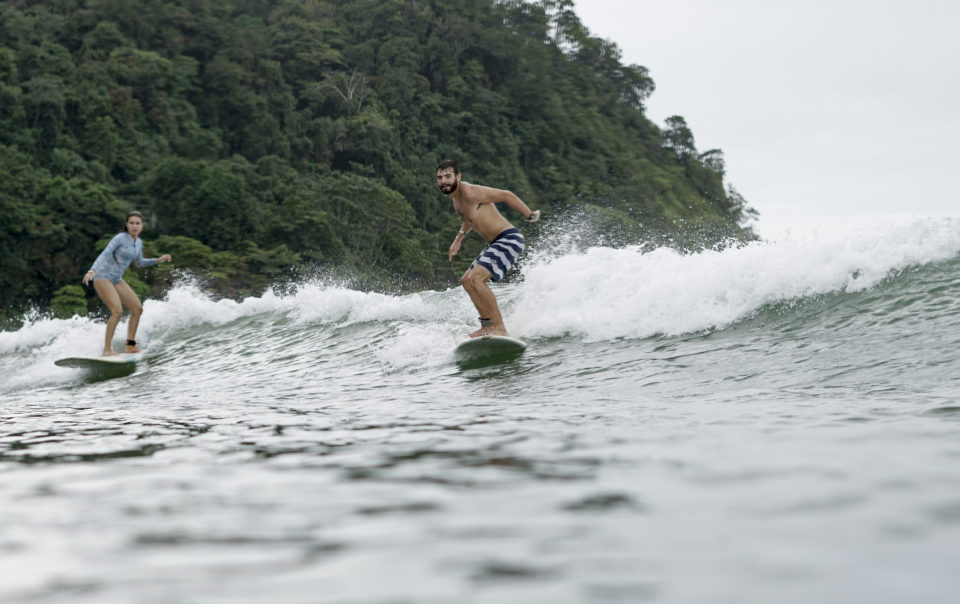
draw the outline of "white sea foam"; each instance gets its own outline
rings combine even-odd
[[[597,247],[561,255],[533,254],[524,265],[524,281],[509,318],[527,336],[552,336],[571,334],[590,340],[648,337],[657,334],[674,335],[721,327],[744,317],[767,304],[831,292],[858,291],[869,288],[896,270],[955,257],[960,251],[960,221],[949,219],[894,221],[880,219],[832,228],[822,227],[784,231],[775,238],[737,248],[683,255],[666,248],[643,254],[639,248],[616,249]]]

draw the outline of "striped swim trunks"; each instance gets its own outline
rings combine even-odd
[[[471,269],[477,265],[484,267],[492,274],[492,281],[499,282],[514,265],[524,249],[525,241],[521,232],[515,228],[510,228],[500,233],[493,242],[489,244],[471,265]]]

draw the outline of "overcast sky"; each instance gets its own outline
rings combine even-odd
[[[960,214],[960,154],[955,151],[960,132],[960,1],[942,0],[575,0],[575,11],[592,35],[616,42],[623,54],[623,63],[646,66],[657,86],[648,103],[648,116],[662,127],[665,117],[681,114],[692,129],[698,150],[723,149],[728,181],[761,213],[760,224],[783,226],[817,217],[899,213]]]

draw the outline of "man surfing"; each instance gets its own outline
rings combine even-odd
[[[500,281],[515,264],[524,248],[524,238],[520,231],[504,218],[496,208],[495,203],[503,202],[526,217],[528,222],[536,222],[540,216],[540,210],[533,211],[516,195],[510,191],[472,184],[462,181],[457,161],[446,159],[439,163],[436,172],[437,183],[440,190],[451,198],[454,209],[462,221],[462,225],[449,250],[448,262],[458,253],[464,236],[473,229],[484,238],[488,244],[459,280],[479,312],[480,328],[470,334],[471,338],[486,335],[508,336],[497,302],[487,282],[492,279],[496,282]]]

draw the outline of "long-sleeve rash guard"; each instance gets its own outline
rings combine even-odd
[[[157,265],[159,261],[155,258],[144,259],[142,253],[142,241],[139,237],[134,240],[127,232],[122,232],[114,236],[90,268],[94,271],[94,279],[107,278],[114,284],[119,283],[125,270],[132,262],[138,267],[147,267]]]

